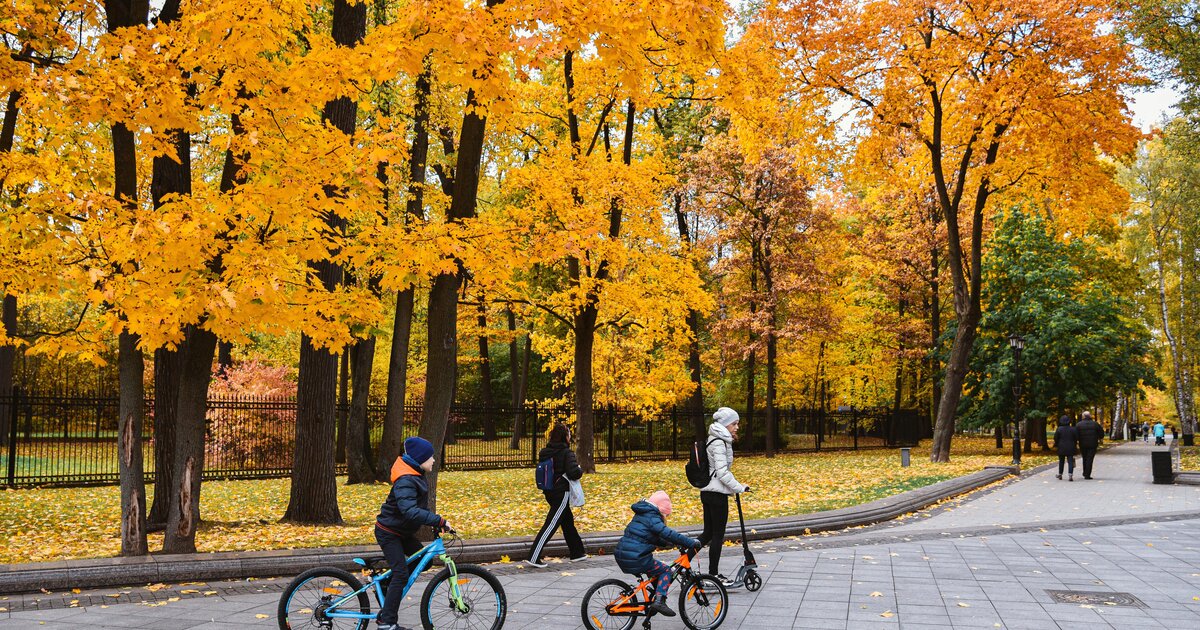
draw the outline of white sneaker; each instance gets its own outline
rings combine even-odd
[[[584,554],[583,556],[575,558],[571,558],[569,562],[579,562],[587,560],[591,557],[589,554]]]
[[[536,562],[531,559],[525,561],[525,564],[537,568],[548,568],[548,563],[542,563]]]

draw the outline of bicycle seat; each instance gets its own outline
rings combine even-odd
[[[384,556],[371,556],[363,558],[354,558],[352,561],[361,566],[372,569],[387,568],[390,566]]]

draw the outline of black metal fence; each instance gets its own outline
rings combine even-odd
[[[0,472],[7,487],[117,483],[118,477],[116,442],[119,398],[109,394],[19,393],[1,398],[3,447],[0,451]],[[296,411],[294,398],[211,398],[208,403],[204,478],[209,479],[284,477],[291,474]],[[449,434],[440,459],[445,470],[473,470],[534,466],[548,427],[554,422],[572,420],[575,412],[570,406],[551,406],[532,403],[521,408],[457,405],[451,408]],[[685,457],[693,437],[693,420],[681,407],[648,414],[609,406],[595,409],[594,454],[598,462],[621,462],[640,459],[667,459]],[[895,417],[891,412],[875,410],[830,411],[789,408],[779,409],[777,451],[792,452],[882,447],[897,441],[897,427],[908,423],[911,412]],[[738,451],[748,453],[763,452],[766,440],[766,411],[743,415]],[[147,399],[144,444],[147,482],[154,480],[153,399]],[[369,435],[373,449],[381,439],[385,405],[368,405]],[[418,403],[404,406],[404,436],[416,435],[422,409]],[[341,419],[348,410],[338,408]]]

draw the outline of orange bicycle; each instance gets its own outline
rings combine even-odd
[[[645,617],[642,627],[647,630],[651,629],[651,619],[655,613],[647,609],[654,596],[653,580],[643,577],[634,587],[619,579],[609,578],[595,583],[585,594],[581,607],[581,611],[584,627],[593,630],[631,630],[638,617]],[[691,630],[713,630],[722,624],[727,614],[728,592],[717,576],[693,572],[687,552],[683,552],[670,566],[671,583],[679,587],[678,612],[684,624]]]

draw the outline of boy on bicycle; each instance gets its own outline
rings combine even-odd
[[[634,516],[615,548],[614,555],[620,569],[629,574],[644,573],[654,581],[655,593],[654,601],[648,605],[648,609],[666,616],[675,616],[675,612],[667,606],[666,601],[671,578],[669,566],[653,558],[653,552],[660,546],[671,545],[688,549],[699,548],[699,542],[666,526],[665,519],[672,511],[671,500],[666,492],[660,490],[631,506]]]
[[[432,526],[442,530],[450,529],[445,519],[428,510],[428,486],[424,473],[432,471],[435,462],[433,445],[421,437],[411,437],[404,441],[404,455],[396,460],[391,471],[392,488],[382,506],[375,525],[375,537],[393,572],[386,591],[384,604],[379,613],[377,622],[379,630],[410,630],[398,625],[398,609],[410,574],[406,559],[423,548],[415,535],[422,526]]]

